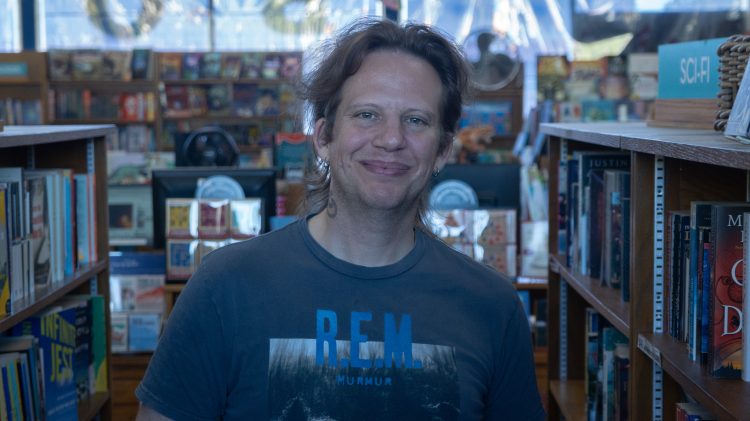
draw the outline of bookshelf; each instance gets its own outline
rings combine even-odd
[[[17,124],[39,124],[47,121],[47,62],[45,53],[34,52],[0,53],[0,120],[4,120],[6,125]]]
[[[628,410],[630,419],[675,419],[675,405],[689,395],[721,420],[743,419],[750,411],[750,384],[740,380],[713,378],[699,363],[689,359],[686,345],[675,340],[659,326],[664,310],[663,281],[659,267],[654,268],[660,257],[660,217],[668,211],[688,208],[692,200],[747,201],[749,188],[750,149],[713,131],[684,128],[650,128],[644,123],[572,123],[567,124],[542,124],[541,129],[548,137],[550,167],[549,202],[551,227],[549,236],[550,254],[548,297],[550,314],[561,323],[550,326],[549,362],[550,420],[584,418],[586,400],[583,383],[585,367],[584,312],[586,307],[593,307],[629,339],[630,360],[628,392]],[[630,152],[631,191],[630,234],[630,301],[625,303],[595,279],[584,276],[565,265],[566,257],[557,254],[558,185],[560,178],[558,163],[563,151],[590,150],[621,150]],[[661,372],[661,384],[656,380]]]
[[[17,303],[15,312],[0,320],[0,331],[7,331],[28,317],[52,305],[69,294],[101,294],[107,303],[109,298],[107,206],[106,171],[106,146],[108,137],[117,135],[114,126],[41,126],[6,126],[0,137],[0,166],[21,166],[25,168],[71,168],[78,173],[93,173],[96,180],[95,187],[96,200],[95,209],[97,214],[96,241],[98,260],[89,265],[79,267],[72,275],[42,291],[38,291],[34,299],[25,299]],[[78,404],[78,420],[111,419],[112,413],[110,398],[111,379],[108,375],[107,382],[107,392],[93,394]],[[109,349],[109,335],[107,334],[107,354],[108,374],[111,360]],[[109,310],[105,304],[105,326],[109,326]]]
[[[160,52],[156,54],[156,64],[161,102],[162,131],[158,141],[160,150],[173,150],[187,134],[206,126],[219,126],[231,134],[242,152],[256,152],[259,147],[273,147],[273,133],[300,131],[293,84],[301,63],[302,52],[256,52]]]

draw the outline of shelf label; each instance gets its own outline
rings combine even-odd
[[[658,59],[659,73],[658,84],[658,99],[685,99],[690,98],[715,99],[718,91],[719,59],[716,52],[721,44],[726,41],[725,37],[712,39],[662,45],[658,46]]]
[[[0,63],[0,78],[24,78],[28,77],[28,68],[27,63],[21,62],[9,62],[5,63]]]
[[[638,348],[654,361],[657,365],[661,366],[661,360],[660,351],[648,340],[644,336],[639,334],[637,344]]]

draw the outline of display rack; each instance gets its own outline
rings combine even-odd
[[[5,120],[5,125],[18,124],[35,124],[47,122],[47,92],[48,88],[47,65],[47,57],[45,53],[33,52],[22,52],[20,53],[6,53],[0,54],[0,68],[4,69],[0,73],[0,109],[9,105],[14,108],[9,102],[21,102],[38,101],[38,109],[32,109],[27,106],[25,110],[19,103],[13,117],[6,116],[0,120]],[[24,120],[38,119],[38,122]]]
[[[621,150],[630,152],[631,191],[630,242],[630,302],[623,303],[597,281],[566,267],[566,258],[557,254],[558,234],[556,229],[549,229],[550,261],[548,297],[550,314],[564,314],[567,325],[551,324],[549,354],[550,419],[585,419],[586,397],[584,393],[585,350],[584,315],[586,307],[594,307],[608,321],[629,338],[630,360],[628,392],[628,411],[630,419],[674,420],[675,405],[688,395],[706,408],[720,420],[744,419],[750,412],[750,384],[737,379],[721,379],[710,376],[699,363],[689,359],[687,347],[660,330],[663,292],[660,276],[661,243],[660,216],[669,211],[688,208],[692,200],[748,201],[748,171],[750,167],[750,148],[725,138],[719,133],[707,130],[647,127],[644,123],[573,123],[568,124],[543,124],[540,129],[548,135],[550,164],[549,203],[551,224],[556,224],[558,215],[558,162],[563,158],[560,150]]]
[[[78,268],[72,275],[42,291],[38,291],[33,299],[26,299],[17,303],[15,312],[0,320],[0,331],[7,331],[28,317],[52,305],[69,294],[100,294],[107,303],[109,299],[109,284],[107,210],[106,167],[106,146],[108,137],[116,135],[116,128],[110,125],[88,126],[7,126],[0,136],[0,166],[19,166],[27,168],[71,168],[74,172],[94,174],[97,219],[96,234],[96,244],[99,260],[91,264]],[[112,411],[109,392],[95,393],[78,404],[78,420],[111,419]],[[109,307],[105,306],[107,341],[107,364],[112,360],[109,350]],[[111,378],[107,377],[108,390],[111,391]]]

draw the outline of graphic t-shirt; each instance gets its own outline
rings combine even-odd
[[[544,415],[535,380],[529,328],[515,290],[507,279],[417,229],[415,248],[398,263],[380,267],[363,267],[339,260],[316,243],[303,220],[271,233],[214,251],[208,255],[180,295],[147,372],[136,393],[142,403],[173,419],[276,420],[415,420],[544,419]]]

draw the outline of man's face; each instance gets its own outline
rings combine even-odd
[[[409,210],[416,206],[417,200],[433,171],[442,167],[448,155],[449,149],[438,156],[439,139],[441,131],[439,108],[442,86],[438,75],[429,63],[408,53],[389,51],[378,51],[368,55],[359,70],[344,83],[331,139],[322,139],[321,134],[325,122],[322,118],[316,125],[316,144],[319,155],[330,162],[331,176],[331,193],[339,208],[350,205],[355,209]]]

